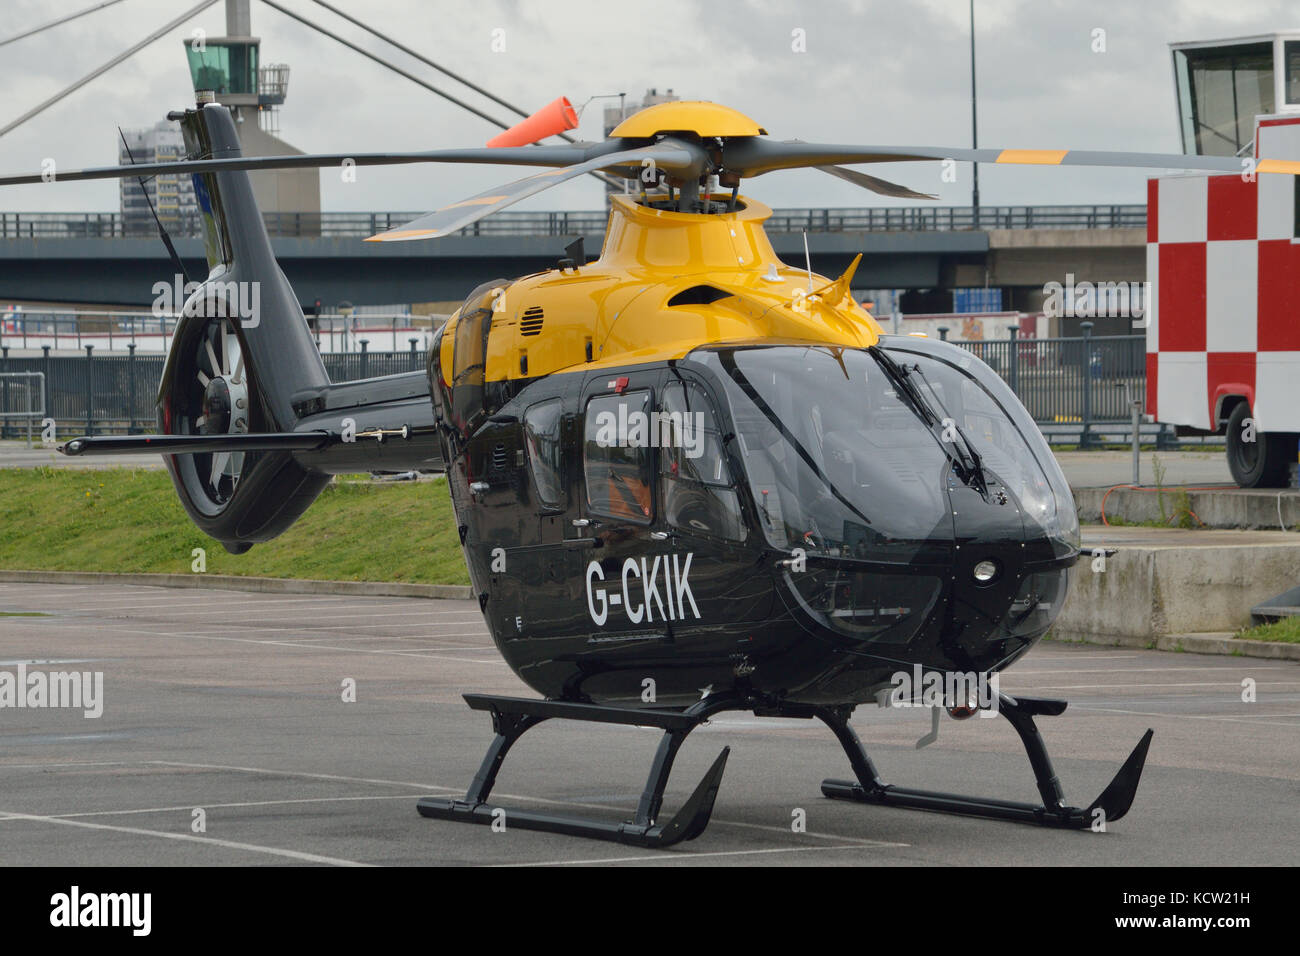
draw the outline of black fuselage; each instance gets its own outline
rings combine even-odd
[[[550,699],[667,706],[698,700],[703,692],[736,689],[758,698],[825,704],[869,701],[902,670],[990,673],[1011,663],[1041,637],[1059,610],[1078,548],[1073,502],[1048,447],[1010,391],[986,365],[943,342],[886,338],[887,357],[798,345],[708,347],[675,362],[576,371],[495,384],[476,382],[469,402],[454,383],[431,382],[452,499],[472,583],[494,640],[508,663],[528,685]]]

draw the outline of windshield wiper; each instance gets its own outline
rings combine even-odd
[[[932,428],[939,418],[921,394],[909,380],[907,371],[881,348],[877,346],[869,346],[868,350],[882,367],[895,387],[895,391],[909,404],[926,425]]]
[[[946,455],[956,465],[964,483],[986,496],[986,486],[981,459],[970,440],[947,412],[946,408],[918,365],[910,369],[900,364],[880,346],[869,346],[868,351],[872,353],[895,387],[895,391],[907,402],[933,433],[936,426],[951,427],[961,440],[960,444],[946,440],[941,433],[937,438]],[[938,414],[913,382],[910,375],[913,370],[919,374],[943,415]]]
[[[948,410],[923,371],[918,364],[913,368],[944,414],[943,422],[944,428],[951,426],[961,441],[963,447],[956,450],[969,460],[968,471],[967,483],[987,499],[987,485],[983,469],[982,458],[976,450],[973,443]]]

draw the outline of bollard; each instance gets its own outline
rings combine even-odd
[[[137,346],[134,341],[127,345],[128,351],[128,405],[129,413],[128,434],[136,433],[135,419],[136,397],[135,352]]]
[[[42,355],[43,383],[42,407],[48,417],[53,417],[53,409],[50,396],[51,368],[51,346],[42,344]]]
[[[9,380],[7,376],[0,380],[4,383],[0,395],[0,411],[6,413],[0,419],[0,439],[8,438],[9,422],[7,413],[9,412]],[[0,349],[0,372],[6,373],[10,371],[9,364],[9,345],[2,345]]]
[[[1079,449],[1085,449],[1090,447],[1092,442],[1091,429],[1091,402],[1092,380],[1091,355],[1091,333],[1094,323],[1090,321],[1081,322],[1083,345],[1082,382],[1083,391],[1082,424]]]
[[[1008,371],[1009,383],[1014,393],[1020,398],[1018,375],[1018,327],[1012,325],[1008,330],[1010,336],[1009,349]]]
[[[93,380],[94,376],[93,355],[94,344],[86,344],[85,348],[87,360],[86,373],[86,435],[93,435],[93,405],[94,397]]]
[[[1121,383],[1125,393],[1125,399],[1130,408],[1131,416],[1132,484],[1136,486],[1141,484],[1140,477],[1140,413],[1142,402],[1135,394],[1130,382]]]

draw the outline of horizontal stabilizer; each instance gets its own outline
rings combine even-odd
[[[83,437],[72,439],[57,449],[63,454],[69,456],[120,454],[178,454],[191,453],[313,450],[321,447],[331,438],[330,433],[323,431],[312,432],[203,435],[151,435]]]

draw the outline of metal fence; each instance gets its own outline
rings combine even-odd
[[[38,372],[0,372],[0,424],[6,428],[14,421],[20,429],[25,428],[27,445],[31,448],[33,428],[38,427],[44,416],[44,375]]]
[[[155,405],[166,357],[158,354],[136,354],[134,347],[125,355],[100,356],[51,354],[47,348],[41,356],[0,358],[0,373],[37,373],[43,376],[43,394],[38,396],[44,417],[55,419],[58,435],[136,433],[156,431]],[[332,381],[345,381],[425,369],[425,352],[419,349],[394,352],[358,352],[321,355]],[[28,399],[16,388],[6,390],[0,377],[0,438],[24,438],[26,425],[4,416],[4,412],[24,413]]]
[[[1146,346],[1145,335],[1092,336],[1088,323],[1084,323],[1084,335],[1076,337],[1048,338],[1020,338],[1013,327],[1008,339],[954,342],[989,364],[1011,387],[1041,429],[1050,438],[1085,447],[1132,432],[1133,402],[1142,410],[1146,407]],[[1141,428],[1143,440],[1151,440],[1159,447],[1174,447],[1179,443],[1172,426],[1151,424]]]
[[[1145,339],[1143,335],[1093,336],[1086,332],[1081,337],[1028,339],[1012,335],[1009,339],[954,342],[981,358],[1006,380],[1045,432],[1078,435],[1081,444],[1091,444],[1103,426],[1127,426],[1131,416],[1130,395],[1145,404]],[[137,354],[133,346],[127,355],[106,356],[53,354],[47,349],[42,356],[0,358],[0,373],[41,373],[44,377],[40,407],[57,422],[59,434],[153,431],[155,419],[154,404],[165,361],[163,354]],[[421,349],[371,352],[363,348],[360,352],[322,354],[330,378],[337,382],[424,369],[426,353]],[[0,389],[0,412],[21,412],[26,399]],[[0,428],[6,437],[21,437],[18,426],[0,414]],[[1172,432],[1160,430],[1161,445],[1172,439]]]
[[[1147,207],[1143,204],[1109,205],[980,206],[920,206],[775,209],[765,228],[771,233],[870,231],[934,231],[1008,229],[1092,229],[1145,228]],[[60,213],[0,213],[0,238],[156,238],[156,227],[151,219],[128,217],[113,212]],[[271,236],[310,238],[364,237],[399,227],[424,214],[419,211],[376,212],[263,213],[265,223]],[[552,211],[503,211],[462,229],[457,235],[556,237],[577,235],[598,236],[604,233],[608,216],[605,210]],[[169,232],[176,238],[195,238],[203,236],[202,218],[189,212],[164,221]]]

